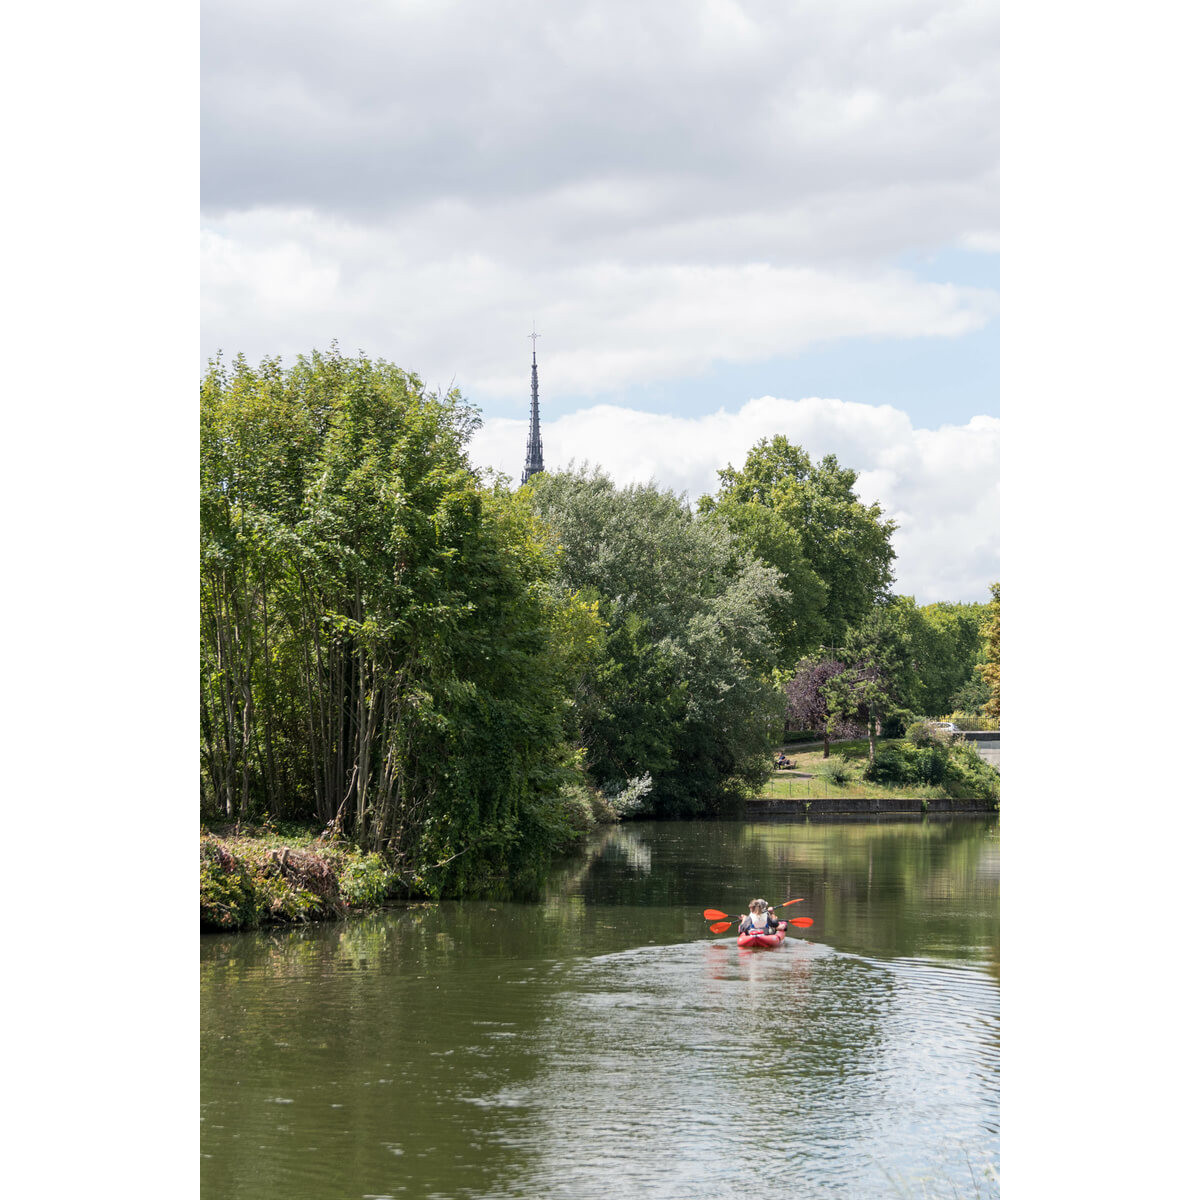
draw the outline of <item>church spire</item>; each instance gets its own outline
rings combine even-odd
[[[526,483],[532,476],[544,470],[542,444],[540,429],[538,391],[538,380],[536,356],[536,340],[539,336],[536,331],[529,335],[533,341],[533,354],[531,374],[531,416],[525,465],[521,480],[522,484]]]

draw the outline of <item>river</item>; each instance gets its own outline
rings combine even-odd
[[[400,908],[335,924],[201,938],[201,1191],[206,1200],[392,1197],[600,1198],[989,1197],[998,1195],[999,1113],[999,824],[998,819],[633,823],[597,833],[586,854],[559,867],[541,904],[470,902]],[[730,935],[714,936],[700,914],[708,906],[736,915],[758,894],[775,903],[805,897],[787,910],[815,922],[776,950],[739,950]]]

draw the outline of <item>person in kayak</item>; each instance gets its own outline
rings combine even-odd
[[[779,921],[775,916],[773,911],[763,899],[752,900],[749,906],[750,911],[749,915],[743,915],[738,930],[739,934],[752,933],[761,933],[774,934],[778,931]]]

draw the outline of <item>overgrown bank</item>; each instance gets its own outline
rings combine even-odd
[[[410,875],[376,851],[365,851],[348,840],[331,838],[327,831],[290,824],[280,828],[268,821],[262,825],[202,828],[200,839],[200,922],[202,932],[227,931],[337,919],[395,902],[437,899],[444,889],[436,867],[422,875]],[[620,792],[607,794],[584,787],[571,787],[563,794],[553,847],[558,852],[573,850],[591,830],[639,812],[648,790],[648,779],[642,779]],[[508,895],[508,887],[492,889]]]
[[[269,828],[243,830],[224,837],[202,832],[200,843],[200,921],[202,931],[245,929],[262,925],[322,920],[346,916],[350,911],[374,908],[398,894],[400,881],[378,853],[364,852],[348,843],[327,844],[307,835],[285,836]]]

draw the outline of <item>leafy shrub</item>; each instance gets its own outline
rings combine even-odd
[[[881,737],[890,739],[904,737],[906,726],[913,721],[915,715],[910,709],[897,709],[884,718],[881,724]]]
[[[879,747],[875,761],[864,773],[864,778],[872,782],[906,785],[939,785],[949,797],[961,799],[999,800],[999,773],[979,756],[972,744],[955,741],[935,740],[937,731],[933,731],[934,739],[928,745],[916,745],[912,741],[896,742]]]
[[[949,747],[938,744],[921,746],[905,741],[892,743],[879,748],[874,763],[870,764],[864,774],[864,778],[872,782],[906,785],[921,784],[940,785],[946,777],[949,758]]]
[[[595,825],[591,802],[584,788],[574,787],[567,790],[563,795],[564,813],[572,842],[587,834]]]
[[[937,745],[949,745],[953,737],[950,731],[935,728],[933,723],[930,719],[921,718],[909,724],[905,732],[905,741],[919,747],[927,747]]]
[[[931,721],[922,717],[908,725],[903,735],[905,740],[916,746],[927,746],[933,743],[936,739]]]
[[[649,805],[649,798],[653,788],[653,779],[648,771],[642,775],[629,780],[622,786],[611,785],[605,789],[605,795],[618,819],[623,820],[645,811]]]
[[[826,765],[825,773],[829,780],[838,785],[847,783],[851,777],[851,766],[848,760],[842,755],[836,755],[831,758]]]
[[[256,879],[256,888],[263,905],[261,920],[294,923],[321,919],[329,914],[330,908],[325,899],[302,886],[298,886],[281,873],[266,874]]]
[[[552,855],[567,851],[579,843],[595,825],[591,804],[586,787],[576,780],[561,787],[559,792],[546,798],[538,809],[538,836],[547,853]],[[511,898],[503,878],[497,875],[485,891],[489,898]],[[430,880],[418,876],[416,880],[418,894],[433,896]],[[506,882],[511,884],[513,880],[510,872]]]
[[[347,861],[338,874],[338,889],[344,902],[351,905],[376,905],[384,902],[396,882],[394,874],[388,870],[379,854],[368,853],[359,858]]]
[[[360,853],[356,848],[317,843],[302,845],[281,843],[279,836],[222,838],[203,835],[200,846],[200,891],[202,931],[254,928],[262,924],[305,922],[344,914],[346,905],[376,906],[395,890],[399,880],[378,853]]]
[[[605,824],[615,824],[619,819],[610,801],[601,791],[589,787],[585,789],[586,797],[591,809],[591,815],[594,823],[598,825]]]
[[[244,928],[258,925],[265,903],[246,864],[236,857],[216,839],[202,838],[200,846],[200,906],[201,928],[211,930]]]
[[[999,801],[999,773],[993,766],[982,759],[972,743],[956,743],[950,747],[947,773],[943,785],[947,794],[954,798]]]

